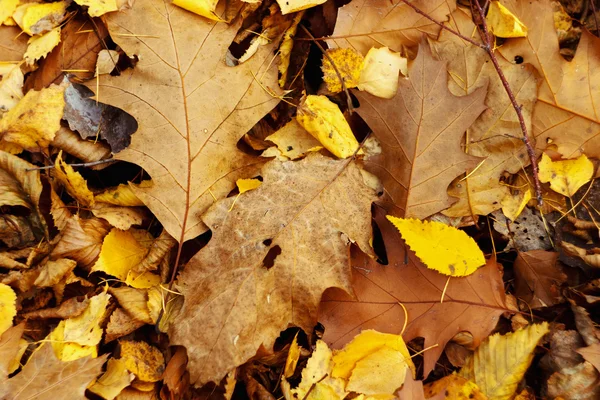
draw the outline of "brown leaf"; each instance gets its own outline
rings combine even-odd
[[[11,364],[17,355],[19,350],[19,342],[23,334],[26,325],[22,323],[18,325],[11,327],[2,334],[0,340],[0,383],[8,376],[10,364]]]
[[[448,92],[445,63],[434,60],[427,45],[420,45],[417,57],[409,68],[409,79],[400,81],[398,92],[394,98],[389,100],[379,98],[360,92],[356,93],[361,105],[357,111],[373,131],[382,148],[382,154],[365,159],[365,168],[380,177],[389,197],[388,212],[403,217],[425,218],[450,206],[453,202],[444,190],[454,178],[477,164],[477,159],[464,153],[460,144],[465,131],[485,108],[483,103],[486,93],[485,88],[479,88],[469,95],[457,97]]]
[[[398,398],[401,400],[425,400],[425,395],[424,391],[423,382],[414,379],[410,373],[406,375],[405,381],[402,387],[397,393]]]
[[[594,365],[594,367],[600,372],[600,343],[595,343],[595,344],[575,350],[584,357],[584,359]]]
[[[527,252],[519,252],[516,260],[514,264],[515,278],[515,288],[516,296],[523,300],[532,308],[549,307],[562,301],[562,296],[560,292],[560,285],[566,281],[567,277],[558,261],[558,252],[539,250],[534,250]]]
[[[213,202],[213,197],[223,198],[232,190],[236,179],[250,176],[263,161],[247,155],[236,147],[238,140],[264,115],[276,105],[277,100],[263,90],[260,85],[277,88],[275,67],[265,71],[273,56],[270,46],[262,46],[250,60],[235,67],[225,66],[225,55],[239,28],[239,22],[231,25],[211,21],[160,0],[136,2],[132,10],[106,15],[112,39],[129,55],[138,55],[140,60],[135,69],[125,71],[118,77],[107,76],[102,78],[100,86],[100,99],[110,99],[110,104],[123,109],[137,119],[140,125],[139,131],[132,136],[132,143],[127,149],[118,154],[117,158],[138,164],[152,177],[153,185],[147,188],[133,188],[136,195],[146,204],[168,232],[181,243],[207,230],[200,217]],[[132,34],[152,36],[151,40],[140,40]]]
[[[159,266],[165,259],[171,250],[178,242],[164,229],[161,233],[152,243],[145,258],[136,266],[131,270],[137,274],[141,274],[147,271],[152,271],[157,270]]]
[[[189,389],[189,374],[187,370],[188,357],[185,348],[177,345],[174,349],[175,352],[167,364],[162,377],[164,385],[161,389],[162,398],[174,400],[182,399],[184,395]]]
[[[72,272],[76,265],[75,261],[67,259],[61,259],[54,261],[49,261],[41,268],[40,273],[34,283],[38,287],[51,287],[57,284],[62,280],[70,273]]]
[[[126,207],[116,206],[104,203],[95,203],[91,210],[94,216],[101,218],[109,222],[112,226],[122,230],[127,230],[134,225],[141,225],[146,215],[143,210],[143,209],[135,207]]]
[[[23,317],[27,319],[39,319],[58,318],[63,319],[75,317],[83,313],[89,305],[89,299],[86,298],[79,302],[77,298],[71,298],[61,303],[61,305],[57,307],[39,310],[23,314]]]
[[[577,305],[573,300],[569,300],[574,315],[576,328],[580,334],[586,345],[590,346],[594,344],[600,343],[599,336],[600,338],[600,331],[596,327],[596,325],[585,308]]]
[[[114,340],[129,334],[146,324],[144,322],[134,318],[128,314],[123,308],[117,308],[112,313],[106,329],[106,335],[104,339],[104,343],[109,343]]]
[[[72,155],[80,159],[85,162],[92,162],[110,158],[111,154],[110,147],[102,142],[98,141],[90,141],[82,139],[80,136],[65,127],[63,127],[56,133],[51,145],[54,147]]]
[[[137,289],[130,287],[125,286],[117,288],[110,288],[109,292],[114,295],[121,307],[133,318],[142,322],[149,324],[153,323],[148,306],[148,295],[146,290]]]
[[[197,384],[220,380],[228,371],[251,358],[262,345],[270,349],[280,332],[292,324],[311,332],[316,321],[317,308],[322,292],[329,287],[337,287],[351,293],[348,243],[353,240],[365,251],[370,251],[370,203],[376,199],[374,192],[363,183],[360,169],[349,160],[332,160],[315,153],[298,162],[281,162],[274,160],[266,164],[261,171],[263,182],[259,188],[242,194],[237,200],[230,198],[217,202],[203,217],[213,233],[211,240],[188,264],[178,281],[178,288],[185,297],[183,308],[168,332],[173,344],[184,345],[188,351],[191,382]]]
[[[600,398],[600,375],[589,362],[585,362],[572,367],[563,369],[559,372],[554,373],[548,380],[548,398],[556,399],[558,398],[569,399],[592,400]]]
[[[407,326],[403,336],[407,342],[416,337],[425,337],[424,347],[438,345],[424,353],[424,370],[425,376],[431,371],[446,345],[458,332],[467,331],[471,333],[476,347],[495,327],[501,314],[509,310],[506,305],[502,277],[498,264],[492,260],[468,277],[451,279],[445,294],[444,301],[440,303],[447,277],[425,267],[411,251],[408,255],[408,264],[405,264],[405,247],[397,230],[388,222],[382,209],[376,206],[375,219],[383,235],[390,265],[384,266],[358,252],[353,252],[353,286],[356,299],[349,298],[336,291],[327,292],[323,297],[319,320],[325,327],[324,340],[336,348],[341,347],[362,330],[371,329],[396,334],[401,333],[405,318],[400,302],[406,307],[408,315]]]
[[[107,235],[110,228],[109,224],[100,219],[81,219],[77,216],[73,216],[68,221],[62,231],[56,246],[51,254],[52,258],[70,258],[76,261],[82,267],[87,269],[93,266],[100,253],[104,237]]]
[[[0,397],[4,399],[49,399],[54,398],[79,400],[83,398],[86,387],[101,373],[102,366],[106,359],[106,355],[94,359],[87,357],[68,362],[58,360],[49,344],[42,344],[32,355],[20,373],[0,385]]]
[[[0,30],[0,62],[10,61],[15,62],[19,62],[23,60],[23,56],[27,48],[27,41],[28,39],[26,35],[21,34],[21,30],[17,27],[3,26]]]

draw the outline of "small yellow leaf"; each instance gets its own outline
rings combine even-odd
[[[178,6],[189,11],[212,20],[221,22],[223,21],[220,17],[216,15],[215,11],[219,0],[174,0],[173,4]]]
[[[144,204],[134,193],[130,186],[131,184],[121,184],[115,188],[109,189],[95,196],[95,201],[121,206],[144,206]],[[147,180],[141,182],[138,186],[144,188],[149,187],[153,184],[151,180]]]
[[[118,9],[116,0],[75,0],[76,3],[82,6],[88,6],[87,13],[92,17],[98,17],[112,11],[117,11]]]
[[[147,248],[140,244],[131,231],[123,231],[114,227],[104,239],[98,259],[92,269],[92,271],[102,271],[123,281],[127,281],[130,270],[142,261],[147,252]]]
[[[156,382],[160,380],[164,371],[164,358],[160,350],[155,347],[151,346],[145,342],[137,341],[120,341],[121,351],[121,359],[125,364],[126,368],[142,381],[147,382]]]
[[[149,314],[153,324],[155,324],[157,321],[163,306],[163,298],[162,291],[159,286],[154,286],[148,289],[148,299],[147,306],[149,310]]]
[[[69,165],[62,160],[62,149],[55,160],[55,175],[57,179],[65,188],[70,195],[80,203],[86,206],[92,206],[95,202],[93,193],[90,191],[84,178]]]
[[[30,90],[0,121],[0,138],[4,141],[30,151],[39,151],[47,148],[54,138],[55,134],[60,128],[60,122],[63,115],[65,103],[63,95],[64,87],[53,85],[40,91]]]
[[[312,386],[330,374],[333,366],[332,356],[332,352],[324,341],[318,340],[316,346],[316,348],[309,359],[305,367],[302,371],[302,379],[297,388],[290,390],[299,399],[305,398],[306,394],[311,390]]]
[[[296,118],[298,123],[314,137],[328,150],[336,156],[340,158],[346,158],[352,156],[358,148],[359,144],[354,135],[348,123],[337,105],[329,100],[326,96],[318,95],[308,95],[298,109]]]
[[[528,203],[532,196],[531,190],[528,187],[525,191],[521,191],[518,193],[509,193],[501,200],[502,210],[503,214],[508,218],[513,221],[519,216],[525,207]]]
[[[375,96],[387,99],[393,98],[396,94],[398,87],[400,72],[407,77],[408,71],[407,59],[400,56],[400,54],[392,51],[385,47],[381,48],[371,48],[365,58],[363,68],[360,74],[358,89],[365,91]]]
[[[64,20],[69,2],[64,1],[49,3],[30,3],[18,6],[12,16],[13,18],[23,31],[30,35],[38,35],[50,31],[59,25]]]
[[[239,190],[239,193],[242,194],[248,191],[253,190],[259,187],[262,183],[259,179],[239,179],[235,182]]]
[[[21,360],[23,356],[29,345],[28,341],[22,338],[19,340],[17,353],[13,360],[9,363],[7,372],[10,374],[17,370],[21,365]]]
[[[487,400],[487,397],[483,394],[475,383],[453,373],[443,378],[426,385],[424,388],[426,398],[433,397],[444,390],[445,400],[465,400],[469,399],[476,400]]]
[[[0,74],[3,78],[0,82],[0,115],[16,106],[23,96],[22,90],[23,86],[24,76],[19,65],[5,64],[4,65],[0,64]]]
[[[90,346],[64,341],[64,330],[65,326],[64,321],[61,321],[55,329],[50,334],[48,338],[51,342],[54,353],[57,358],[64,362],[71,361],[86,357],[96,358],[98,355],[97,345]]]
[[[291,53],[293,48],[294,42],[293,38],[296,34],[298,25],[304,14],[304,12],[300,12],[295,14],[292,22],[289,28],[285,32],[279,48],[279,64],[278,68],[280,75],[278,82],[280,87],[284,88],[287,81],[287,74],[290,62]]]
[[[515,15],[498,1],[492,1],[490,4],[488,13],[486,19],[490,30],[495,36],[505,38],[527,37],[527,28]]]
[[[2,24],[8,25],[7,21],[8,22],[19,4],[20,0],[0,0],[0,26],[4,25]]]
[[[338,73],[338,71],[347,89],[354,88],[359,84],[359,80],[363,66],[363,56],[355,50],[351,48],[336,48],[334,49],[329,49],[325,52],[329,57],[323,57],[322,69],[323,73],[323,79],[329,91],[333,93],[340,93],[343,89]],[[330,57],[333,62],[333,66],[329,59]]]
[[[300,348],[297,341],[298,334],[297,333],[291,344],[289,349],[283,374],[282,379],[288,378],[294,374],[300,355]]]
[[[322,150],[321,143],[300,126],[296,120],[293,119],[274,133],[264,139],[275,143],[281,155],[292,160],[302,157],[309,152]],[[263,153],[263,156],[268,156],[268,154]]]
[[[279,5],[282,13],[284,15],[306,9],[325,3],[328,0],[276,0]]]
[[[34,36],[29,39],[27,51],[24,55],[24,59],[28,65],[33,65],[36,61],[45,56],[55,48],[59,43],[61,39],[61,28],[57,27],[46,33],[40,36]]]
[[[13,320],[17,313],[16,310],[16,294],[12,288],[6,284],[0,283],[0,336],[13,325]]]
[[[134,379],[134,375],[129,372],[125,366],[125,362],[120,359],[112,358],[108,360],[106,372],[91,386],[89,388],[90,391],[100,396],[106,400],[112,400],[119,395],[124,388],[130,385],[131,381]]]
[[[459,375],[475,383],[490,400],[507,400],[513,397],[517,388],[533,358],[533,352],[538,342],[549,330],[547,321],[540,324],[534,324],[515,332],[504,335],[495,334],[491,336],[477,348],[472,356],[468,358]]]
[[[428,268],[433,269],[443,274],[456,277],[469,275],[485,264],[484,255],[474,240],[463,231],[440,222],[398,218],[391,216],[386,216],[400,232],[406,243],[417,256]]]
[[[542,183],[550,182],[550,186],[552,190],[565,196],[572,196],[585,184],[592,178],[594,171],[594,164],[583,154],[576,159],[572,160],[564,160],[554,162],[544,153],[539,164],[539,178]]]

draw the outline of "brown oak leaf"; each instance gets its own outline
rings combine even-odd
[[[565,282],[567,278],[558,261],[558,252],[539,250],[519,253],[514,265],[515,275],[515,292],[517,297],[525,301],[531,308],[547,307],[559,303],[562,298],[560,291],[560,284]]]

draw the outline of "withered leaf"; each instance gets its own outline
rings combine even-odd
[[[178,280],[178,288],[185,297],[183,308],[168,332],[172,343],[186,346],[188,351],[191,382],[195,384],[218,381],[229,371],[252,357],[261,345],[270,348],[281,331],[291,323],[310,332],[316,322],[317,309],[322,292],[329,287],[336,287],[351,293],[348,241],[355,241],[363,251],[370,252],[370,206],[376,198],[374,191],[365,185],[359,168],[348,160],[334,160],[312,153],[305,159],[295,162],[281,162],[274,160],[266,164],[261,171],[263,182],[261,186],[240,196],[231,209],[234,197],[219,201],[204,215],[204,221],[214,233],[209,244],[193,257]]]
[[[109,343],[114,340],[126,335],[146,324],[144,322],[131,316],[122,308],[116,308],[111,315],[106,330],[106,335],[104,339],[104,343]]]
[[[57,132],[51,144],[52,146],[72,155],[80,159],[85,162],[92,162],[110,158],[111,150],[109,146],[100,141],[84,140],[77,134],[65,127],[61,127]]]
[[[71,298],[59,304],[60,306],[53,308],[48,308],[23,314],[23,317],[30,319],[41,319],[56,318],[65,319],[79,316],[85,311],[89,304],[89,299],[86,298],[80,301],[76,298]]]
[[[10,364],[18,354],[19,346],[19,341],[23,334],[26,324],[22,323],[18,325],[11,327],[2,334],[0,338],[0,383],[8,376]]]
[[[72,216],[66,223],[62,230],[57,243],[51,254],[52,258],[69,258],[75,260],[82,268],[89,268],[94,264],[100,253],[104,237],[107,235],[110,228],[109,224],[100,219],[81,219],[77,216]]]
[[[559,303],[562,296],[561,296],[559,287],[561,283],[565,282],[567,277],[563,272],[558,262],[558,253],[549,251],[539,250],[524,252],[519,252],[517,259],[514,265],[515,274],[516,296],[525,301],[531,308],[546,307]]]

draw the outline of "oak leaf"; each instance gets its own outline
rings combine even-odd
[[[360,107],[356,110],[373,131],[382,148],[381,154],[365,159],[365,168],[381,179],[388,195],[387,206],[389,212],[397,216],[423,219],[450,206],[453,202],[445,191],[439,189],[448,186],[454,178],[477,164],[477,158],[465,154],[460,144],[465,131],[475,120],[485,108],[483,101],[487,91],[483,87],[466,96],[457,97],[448,92],[445,63],[434,59],[428,46],[421,44],[417,57],[409,68],[409,79],[400,81],[398,92],[392,100],[382,99],[357,91]]]
[[[559,287],[561,283],[565,282],[567,277],[560,266],[558,260],[558,253],[549,251],[538,250],[519,253],[514,265],[515,277],[515,292],[516,296],[525,301],[532,308],[547,307],[558,303],[562,298]]]
[[[291,324],[311,331],[316,321],[317,308],[322,292],[329,287],[337,287],[351,293],[348,244],[349,240],[356,242],[364,252],[370,252],[370,206],[376,198],[374,191],[365,185],[359,168],[349,160],[333,160],[317,154],[311,154],[301,161],[293,162],[272,161],[264,165],[261,174],[264,183],[258,188],[242,194],[231,211],[232,198],[217,202],[203,217],[213,233],[209,244],[193,257],[178,280],[178,288],[185,297],[183,308],[169,332],[171,343],[187,346],[191,381],[197,384],[220,379],[231,369],[252,357],[261,345],[270,348],[281,331]],[[196,326],[206,327],[200,333]]]
[[[266,69],[272,56],[269,46],[262,46],[250,60],[236,67],[226,67],[225,55],[239,28],[239,22],[231,25],[210,21],[161,0],[144,0],[136,2],[131,10],[105,15],[113,39],[129,56],[138,55],[139,61],[134,69],[123,71],[119,77],[100,76],[100,98],[126,111],[138,120],[139,128],[128,148],[118,154],[116,158],[139,164],[152,178],[153,185],[147,188],[133,187],[134,192],[150,209],[170,234],[180,242],[194,237],[206,230],[200,216],[213,202],[213,195],[223,199],[234,187],[236,179],[249,176],[263,162],[244,153],[236,147],[238,140],[265,114],[276,105],[277,100],[263,90],[255,77],[261,77],[265,86],[276,88],[276,69]]]

